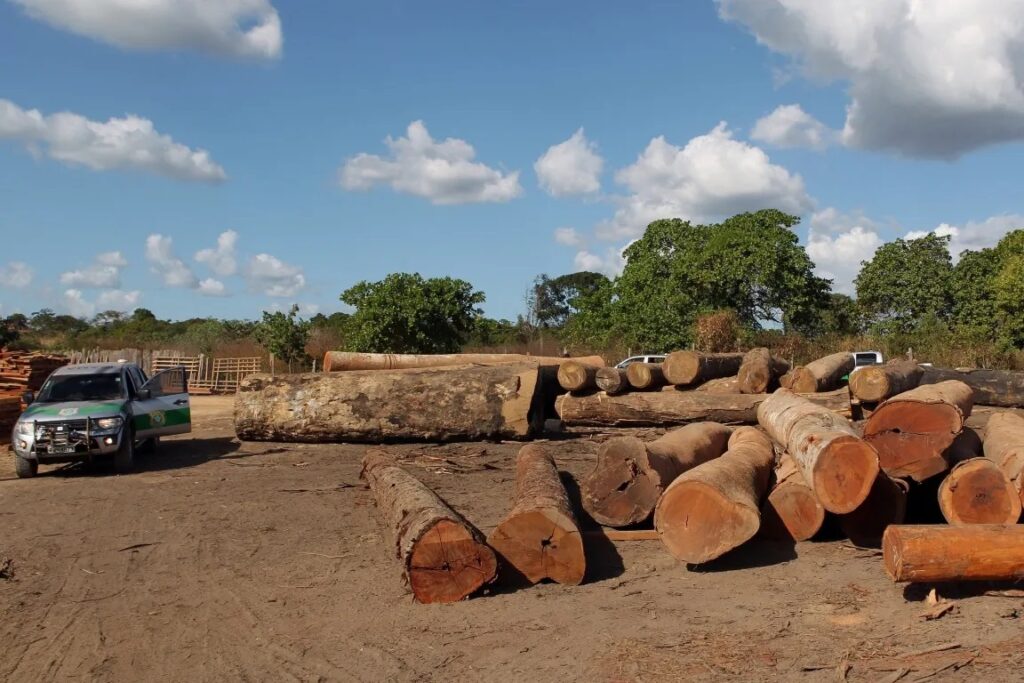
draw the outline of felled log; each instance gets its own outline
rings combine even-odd
[[[874,403],[882,401],[890,397],[910,390],[918,386],[924,371],[915,361],[900,361],[892,363],[865,367],[858,370],[850,376],[849,387],[852,395],[863,402]]]
[[[964,382],[975,391],[975,404],[1004,407],[1024,407],[1024,372],[980,369],[953,369],[930,367],[924,367],[919,384],[932,384],[952,380]]]
[[[613,396],[601,393],[582,396],[566,395],[558,398],[557,409],[562,421],[568,426],[616,427],[671,426],[703,421],[712,421],[727,424],[756,424],[758,406],[768,398],[763,394],[719,394],[707,392],[680,391],[670,387],[660,392],[639,392]],[[830,410],[849,415],[849,393],[845,390],[806,396],[809,400]]]
[[[852,354],[847,352],[840,352],[816,360],[806,365],[794,368],[787,374],[782,382],[783,386],[797,393],[810,393],[834,390],[840,385],[843,376],[851,372],[855,366],[855,360]]]
[[[766,492],[774,460],[773,446],[769,438],[755,427],[740,427],[730,437],[726,453],[680,475],[667,488],[656,506],[654,518],[655,527],[669,552],[679,560],[695,564],[710,561],[739,546],[754,536],[760,527],[760,501]]]
[[[759,424],[790,454],[799,467],[806,481],[826,510],[839,514],[852,512],[863,502],[869,493],[879,469],[878,456],[872,447],[859,438],[846,418],[787,389],[779,389],[760,405],[757,415]]]
[[[533,363],[385,371],[362,371],[269,376],[264,374],[250,376],[241,381],[235,401],[235,428],[239,439],[305,442],[378,442],[394,440],[423,440],[434,441],[460,439],[523,438],[531,433],[531,417],[543,419],[543,393],[538,385],[538,368]]]
[[[883,561],[888,574],[895,582],[921,582],[925,583],[964,580],[1007,581],[1024,579],[1024,525],[981,525],[959,526],[930,525],[916,526],[891,526],[886,530],[883,540]]]
[[[670,384],[686,386],[702,383],[715,378],[731,376],[736,374],[743,359],[743,354],[737,353],[705,353],[693,351],[678,351],[668,354],[662,365],[665,377]]]
[[[627,377],[626,370],[614,367],[606,367],[596,370],[596,384],[599,389],[605,392],[609,395],[613,395],[625,392],[630,388]]]
[[[736,376],[712,379],[696,387],[694,390],[703,392],[723,394],[731,394],[740,393],[739,381]]]
[[[596,376],[599,368],[594,366],[574,360],[569,360],[558,366],[557,379],[561,387],[567,391],[574,392],[585,392],[596,388]]]
[[[1024,417],[1016,413],[1003,412],[993,414],[986,425],[983,449],[984,455],[996,464],[1012,483],[1020,498],[1024,503]]]
[[[772,355],[769,349],[761,347],[748,351],[744,356],[737,374],[739,392],[750,394],[756,394],[765,393],[774,388],[779,378],[789,371],[790,367],[788,362]]]
[[[486,365],[529,362],[541,365],[560,365],[565,362],[570,361],[602,368],[605,364],[601,356],[591,356],[574,358],[535,356],[520,354],[474,353],[460,354],[396,354],[329,351],[324,355],[323,370],[328,372],[368,370],[393,370],[417,368],[461,366],[471,364],[481,364]]]
[[[761,507],[761,535],[778,540],[793,541],[804,541],[813,537],[821,528],[825,518],[825,510],[804,478],[799,468],[788,453],[783,453],[776,463],[774,475],[774,484]]]
[[[719,456],[725,451],[731,430],[723,425],[713,422],[702,422],[688,425],[669,432],[662,437],[646,443],[635,437],[629,436],[610,439],[599,448],[595,468],[581,481],[581,495],[583,506],[595,520],[606,526],[621,527],[643,522],[649,518],[666,487],[683,472]]]
[[[647,363],[632,363],[626,369],[627,380],[631,388],[638,390],[652,390],[659,389],[667,383],[662,369],[661,364]]]
[[[867,497],[862,504],[852,512],[838,516],[839,527],[854,545],[865,547],[879,547],[885,529],[891,525],[903,523],[906,516],[909,485],[904,480],[891,478],[884,473],[879,473],[875,480]]]
[[[561,481],[554,461],[541,445],[529,444],[522,447],[517,456],[514,504],[510,512],[489,536],[488,543],[508,564],[533,584],[547,578],[559,583],[575,585],[582,582],[586,566],[583,543],[566,491]]]
[[[392,534],[396,556],[400,559],[415,599],[420,603],[451,602],[463,599],[494,579],[497,568],[497,559],[481,533],[424,484],[399,467],[388,455],[379,451],[370,451],[364,456],[361,476],[373,493],[380,511]]]
[[[911,477],[918,482],[945,471],[949,466],[944,454],[964,428],[964,421],[970,414],[973,404],[973,392],[969,386],[960,381],[949,381],[931,385],[922,385],[886,400],[871,415],[864,425],[864,439],[878,451],[880,465],[887,474],[894,477]]]
[[[957,525],[980,524],[1012,524],[1017,522],[1021,514],[1021,500],[1012,483],[993,461],[982,456],[961,461],[953,466],[939,487],[938,500],[943,516],[949,524]]]

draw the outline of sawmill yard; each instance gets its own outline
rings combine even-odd
[[[658,541],[611,541],[585,532],[588,571],[582,585],[496,583],[470,599],[447,605],[418,605],[405,585],[389,533],[359,475],[365,446],[239,442],[234,435],[231,397],[195,397],[193,434],[168,439],[156,455],[141,456],[136,473],[119,477],[100,467],[44,467],[36,479],[16,480],[10,457],[0,468],[0,518],[4,528],[0,576],[0,676],[5,680],[536,680],[921,680],[1017,680],[1024,657],[1024,595],[1007,585],[951,584],[929,599],[929,586],[894,584],[885,573],[879,551],[855,547],[838,534],[795,545],[756,540],[697,569],[676,561]],[[519,442],[388,445],[387,451],[487,534],[510,510]],[[573,483],[590,471],[607,432],[592,430],[555,439],[546,446]],[[650,439],[665,430],[620,430]]]

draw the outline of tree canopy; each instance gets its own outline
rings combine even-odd
[[[255,326],[254,336],[258,344],[279,359],[289,364],[306,359],[305,347],[309,337],[310,323],[299,318],[299,305],[292,305],[287,314],[281,311],[269,312],[264,311],[261,322]]]

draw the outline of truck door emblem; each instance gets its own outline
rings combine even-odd
[[[151,422],[155,425],[159,426],[164,424],[165,420],[165,415],[163,411],[156,411],[151,414]]]

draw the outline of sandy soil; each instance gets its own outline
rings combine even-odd
[[[738,680],[865,681],[912,680],[1019,680],[1024,657],[1024,598],[964,587],[940,589],[956,606],[938,620],[924,620],[926,589],[894,586],[885,575],[878,554],[836,541],[787,546],[757,542],[696,571],[676,563],[656,541],[590,545],[587,583],[576,588],[545,584],[529,588],[495,586],[489,593],[451,606],[413,604],[369,493],[357,481],[363,446],[242,444],[233,438],[229,398],[196,398],[193,434],[165,441],[157,454],[141,458],[137,474],[116,477],[108,468],[53,467],[34,480],[16,480],[8,457],[0,467],[0,680],[66,680],[395,680],[566,681]],[[415,472],[486,532],[506,513],[513,484],[514,443],[393,447]],[[600,434],[554,442],[551,446],[561,466],[576,477],[590,468]]]

